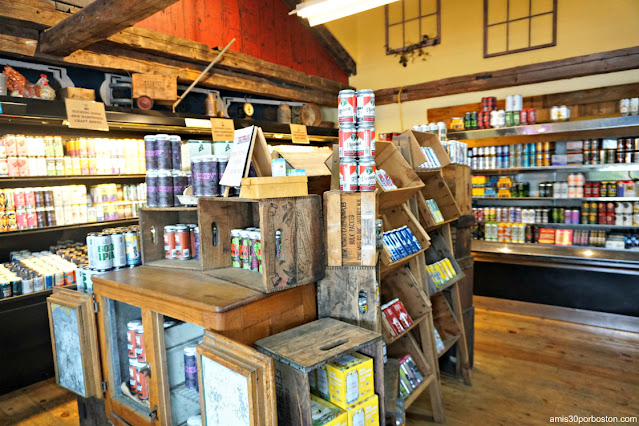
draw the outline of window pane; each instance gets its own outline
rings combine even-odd
[[[422,19],[422,35],[427,35],[431,40],[437,36],[437,19],[436,15],[433,15]]]
[[[388,5],[388,23],[391,24],[398,23],[402,21],[402,7],[403,1],[398,1]]]
[[[524,17],[529,15],[529,0],[510,0],[509,11],[509,20],[512,20]]]
[[[531,45],[542,45],[552,43],[553,39],[553,15],[549,14],[533,18],[531,24]]]
[[[413,20],[405,23],[405,44],[406,46],[418,43],[421,41],[421,36],[419,32],[419,20]]]
[[[402,34],[402,30],[403,26],[401,25],[396,25],[388,28],[388,34],[389,44],[388,48],[392,50],[402,48],[403,46]]]
[[[506,42],[506,24],[502,24],[487,28],[487,53],[490,54],[502,52],[507,49]]]
[[[535,15],[536,14],[547,12],[551,12],[553,9],[553,0],[532,0],[532,10],[531,14]]]
[[[421,0],[421,16],[430,14],[438,12],[437,11],[437,0]]]
[[[518,21],[512,22],[511,21],[509,29],[509,41],[508,50],[515,50],[524,48],[528,47],[528,38],[529,20],[527,19]]]
[[[499,22],[503,22],[507,20],[507,13],[506,15],[507,7],[507,0],[486,0],[488,4],[488,24],[491,24]]]
[[[414,19],[419,17],[419,0],[404,0],[404,20]]]

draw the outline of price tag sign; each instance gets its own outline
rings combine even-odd
[[[217,118],[211,118],[212,137],[214,142],[220,142],[233,141],[235,136],[235,132],[234,123],[232,119]]]
[[[295,124],[290,123],[290,127],[292,139],[292,142],[296,144],[310,144],[309,137],[308,139],[307,129],[305,125]]]
[[[108,131],[109,129],[106,117],[104,104],[101,102],[73,99],[65,99],[68,125],[69,128],[95,130]]]
[[[245,177],[248,167],[249,156],[251,152],[251,147],[255,139],[255,125],[250,127],[241,129],[234,132],[234,141],[229,158],[228,164],[220,181],[220,185],[232,187],[241,187],[241,178]]]

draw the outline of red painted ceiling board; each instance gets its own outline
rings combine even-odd
[[[223,47],[233,38],[237,39],[231,49],[313,75],[348,83],[348,77],[296,17],[288,15],[289,10],[281,0],[181,0],[166,9],[137,24],[140,27],[180,37],[184,37],[214,47]]]

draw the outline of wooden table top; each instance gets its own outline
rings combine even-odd
[[[140,266],[106,273],[93,276],[94,284],[108,286],[126,292],[140,296],[154,298],[184,306],[206,311],[211,311],[220,313],[232,310],[270,296],[220,279],[209,276],[197,271],[165,268]]]

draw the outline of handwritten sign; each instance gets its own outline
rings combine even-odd
[[[228,164],[219,184],[229,187],[241,187],[241,180],[245,175],[250,165],[248,161],[249,154],[251,151],[251,147],[255,139],[255,125],[249,127],[234,131],[234,141],[229,158]]]
[[[211,118],[212,137],[214,142],[223,142],[230,141],[234,140],[235,132],[234,123],[232,119],[216,118]]]
[[[99,102],[66,98],[65,101],[68,124],[69,128],[108,131],[109,129],[106,117],[104,104]]]
[[[295,124],[290,124],[291,135],[292,137],[292,142],[296,144],[310,144],[309,137],[308,139],[307,129],[305,125]]]

